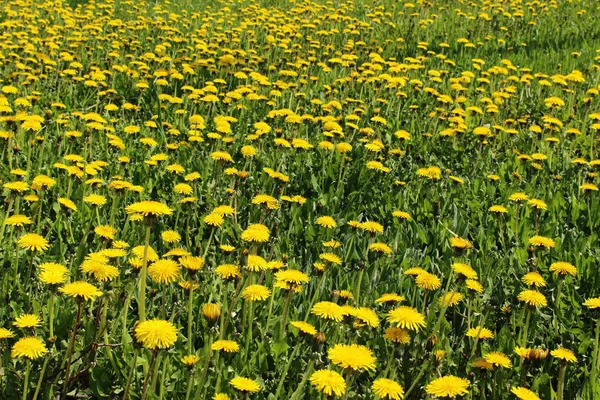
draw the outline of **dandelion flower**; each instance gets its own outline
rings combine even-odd
[[[205,259],[201,257],[188,256],[184,256],[179,259],[179,263],[186,269],[192,271],[197,271],[201,269],[205,264]]]
[[[384,339],[394,343],[406,344],[410,343],[411,338],[409,332],[405,329],[400,328],[396,327],[390,327],[385,330]]]
[[[472,243],[467,240],[460,237],[454,237],[450,238],[450,243],[452,247],[460,249],[471,249],[472,247]]]
[[[211,303],[207,303],[202,306],[202,313],[204,317],[211,321],[217,320],[220,317],[221,313],[221,309],[219,305],[220,304]]]
[[[31,359],[36,359],[45,355],[48,351],[43,341],[36,337],[25,337],[18,340],[13,346],[11,350],[11,358],[21,358],[25,357]]]
[[[43,237],[37,234],[33,233],[22,235],[18,242],[19,247],[27,250],[34,251],[47,250],[49,247],[48,241]]]
[[[142,344],[146,348],[154,350],[155,349],[165,349],[173,346],[177,340],[178,332],[174,325],[167,321],[159,319],[154,319],[141,322],[134,328],[136,340]]]
[[[185,365],[189,367],[193,366],[194,365],[200,361],[200,357],[199,357],[196,355],[186,355],[181,358],[181,362]]]
[[[163,232],[162,231],[161,236],[162,240],[168,243],[176,243],[180,241],[181,237],[179,233],[175,231],[172,230],[168,230]]]
[[[536,236],[531,237],[529,240],[529,244],[530,244],[535,247],[542,247],[546,249],[550,249],[555,247],[556,246],[556,242],[552,239],[545,237],[536,235]]]
[[[385,398],[397,400],[402,400],[404,397],[404,390],[401,385],[394,381],[389,379],[383,378],[379,378],[374,381],[372,385],[372,389],[375,394],[381,398]]]
[[[542,287],[546,286],[546,282],[542,275],[537,272],[530,272],[528,273],[522,277],[521,281],[530,286]]]
[[[331,217],[329,216],[322,216],[316,219],[316,223],[322,227],[328,229],[335,228],[337,225],[336,221]]]
[[[468,330],[466,334],[467,337],[478,338],[481,340],[491,339],[495,337],[492,331],[488,329],[483,327],[478,326]]]
[[[247,286],[242,292],[241,295],[245,300],[252,301],[264,301],[270,296],[271,292],[267,287],[257,284]]]
[[[532,391],[526,388],[522,387],[512,387],[511,389],[511,393],[513,393],[518,399],[523,400],[540,400],[540,398]]]
[[[158,216],[165,215],[172,215],[172,209],[162,203],[155,201],[140,201],[142,202],[137,202],[130,205],[125,209],[128,214],[140,214],[146,217]]]
[[[385,293],[375,300],[375,302],[379,304],[383,303],[394,302],[400,302],[405,300],[405,297],[394,293]]]
[[[76,298],[88,300],[93,300],[99,296],[103,293],[93,285],[89,283],[82,281],[74,281],[76,282],[69,283],[60,288],[59,291],[71,297]]]
[[[25,225],[29,225],[32,224],[32,220],[28,217],[24,215],[19,214],[15,214],[7,218],[4,222],[7,225],[12,226],[16,226],[21,227]]]
[[[441,304],[448,307],[452,307],[456,305],[461,301],[462,301],[464,297],[465,296],[460,293],[456,292],[449,292],[441,296],[439,300]]]
[[[340,323],[346,314],[346,313],[342,307],[335,303],[327,301],[323,301],[315,304],[311,310],[311,313],[316,315],[322,318],[327,319],[333,320]]]
[[[237,265],[229,264],[222,264],[216,267],[214,272],[218,275],[223,279],[228,279],[237,278],[241,277],[241,273],[240,269]]]
[[[496,366],[500,366],[504,368],[509,368],[513,365],[512,364],[511,360],[504,354],[500,352],[492,352],[485,355],[484,356],[485,360],[492,364]]]
[[[469,279],[477,279],[478,275],[476,271],[470,266],[466,264],[462,263],[453,263],[452,268],[456,273],[460,274]]]
[[[257,255],[251,255],[248,255],[247,261],[248,267],[249,270],[254,272],[266,270],[267,267],[267,263],[265,259]]]
[[[430,290],[438,290],[441,286],[441,280],[435,275],[428,272],[425,272],[418,275],[415,281],[418,287],[423,289]]]
[[[331,362],[343,368],[350,368],[356,371],[360,369],[364,369],[375,370],[375,365],[376,359],[373,355],[370,349],[364,346],[355,344],[348,345],[342,344],[336,344],[334,347],[329,349],[328,353],[328,357]]]
[[[204,223],[210,226],[216,227],[220,227],[224,224],[224,219],[222,215],[214,213],[211,213],[204,217],[203,220]]]
[[[242,240],[250,242],[267,242],[270,237],[270,233],[269,229],[265,226],[261,224],[252,224],[247,227],[247,229],[243,231],[241,236]]]
[[[305,334],[311,335],[311,336],[316,334],[317,332],[316,328],[312,325],[306,322],[300,321],[293,321],[289,323],[296,328],[301,332]]]
[[[414,308],[407,306],[401,306],[389,312],[387,316],[388,322],[396,323],[398,327],[414,331],[418,331],[426,326],[425,317],[421,314]]]
[[[550,353],[553,357],[570,362],[576,363],[577,359],[574,353],[570,350],[563,347],[560,347],[556,349],[551,351]]]
[[[239,345],[235,341],[227,340],[216,340],[211,346],[211,350],[216,351],[224,351],[230,353],[234,353],[239,351]]]
[[[180,275],[181,269],[178,263],[172,260],[168,259],[160,259],[151,264],[148,268],[148,274],[152,280],[161,283],[171,283],[176,281]]]
[[[5,328],[0,328],[0,340],[5,339],[12,338],[14,337],[14,333],[11,331]]]
[[[446,375],[436,379],[429,383],[426,388],[426,392],[436,397],[448,397],[453,398],[467,394],[470,382],[466,379],[450,375]]]
[[[535,290],[523,290],[518,296],[518,300],[525,302],[527,305],[535,307],[546,306],[547,304],[547,300],[543,294]]]
[[[568,275],[575,276],[577,273],[577,268],[571,264],[567,262],[556,262],[551,264],[549,271],[554,272],[555,275]]]
[[[117,229],[107,225],[100,225],[96,227],[95,226],[94,232],[99,236],[110,240],[114,239],[114,235],[117,233]]]
[[[328,396],[336,395],[337,396],[342,396],[346,391],[346,383],[343,377],[338,373],[334,371],[325,369],[323,370],[319,370],[313,373],[310,378],[311,383],[319,392],[323,393]]]
[[[586,300],[583,304],[585,306],[590,309],[596,309],[600,308],[600,297],[596,297],[598,298],[591,298]]]
[[[34,314],[23,314],[16,318],[12,325],[22,329],[25,328],[34,328],[40,326],[42,323],[42,319],[38,316]]]
[[[237,376],[230,380],[230,384],[236,389],[242,392],[254,393],[259,392],[260,388],[259,384],[255,381],[251,379]]]

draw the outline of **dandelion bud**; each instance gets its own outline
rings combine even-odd
[[[326,336],[324,332],[317,332],[313,337],[317,343],[322,343],[326,342]]]
[[[206,319],[210,321],[214,321],[218,319],[219,318],[221,314],[221,310],[219,305],[214,303],[207,303],[202,306],[202,313]]]

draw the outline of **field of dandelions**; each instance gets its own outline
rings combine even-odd
[[[0,399],[44,400],[55,399],[383,399],[600,400],[600,193],[600,49],[599,4],[593,1],[407,0],[324,1],[242,0],[171,1],[121,0],[4,0],[0,7],[0,297]]]

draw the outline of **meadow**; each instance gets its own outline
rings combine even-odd
[[[0,399],[21,399],[381,399],[600,400],[600,191],[600,50],[599,3],[594,1],[448,0],[266,1],[3,0],[0,9],[0,222]]]

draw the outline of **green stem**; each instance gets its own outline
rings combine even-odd
[[[188,319],[187,334],[188,344],[188,354],[192,354],[193,352],[193,348],[192,325],[193,319],[192,320],[193,290],[193,281],[191,282],[189,293],[187,309],[188,307]]]
[[[139,349],[136,346],[134,349],[133,358],[129,373],[127,382],[124,393],[123,400],[127,400],[129,395],[129,392],[133,375],[137,364],[137,358]]]
[[[595,339],[594,343],[594,347],[592,361],[592,384],[594,385],[593,390],[595,394],[596,389],[596,385],[598,381],[597,379],[598,375],[598,361],[597,363],[598,357],[599,348],[600,330],[600,317],[596,321]]]
[[[248,314],[249,316],[247,322],[246,331],[245,352],[244,357],[245,363],[247,363],[249,354],[249,346],[252,341],[253,325],[253,302],[250,301],[248,305],[249,309]]]
[[[70,343],[69,343],[67,360],[67,364],[66,368],[65,377],[62,394],[66,397],[68,392],[69,382],[70,376],[70,372],[72,357],[77,333],[82,314],[84,302],[83,300],[78,300],[78,307],[76,320],[73,332]]]
[[[528,305],[527,307],[526,314],[527,312],[525,323],[523,330],[523,335],[521,339],[521,344],[520,342],[521,347],[526,347],[528,334],[528,330],[530,321],[531,313],[532,312],[530,307]]]
[[[31,366],[31,360],[27,358],[26,365],[26,370],[24,380],[24,384],[23,391],[22,400],[27,400],[28,387],[30,374]]]
[[[282,372],[282,374],[276,391],[275,398],[276,399],[281,398],[279,397],[284,384],[284,382],[291,364],[297,354],[297,353],[301,346],[295,346],[294,350],[291,355]]]
[[[361,289],[361,285],[363,277],[364,271],[365,270],[364,268],[360,270],[358,277],[356,288],[356,292],[354,297],[356,306],[359,306],[359,298]]]
[[[192,371],[190,371],[186,388],[186,395],[185,399],[188,400],[189,400],[191,391],[193,374]]]
[[[557,393],[557,400],[563,400],[564,390],[564,385],[566,366],[566,361],[562,360],[561,363],[558,380]]]
[[[154,365],[158,351],[158,349],[154,349],[152,352],[151,360],[150,361],[144,382],[141,400],[145,400],[147,395],[151,373],[153,370]]]
[[[325,277],[325,271],[324,271],[320,279],[316,288],[315,287],[315,292],[310,302],[305,316],[304,321],[305,322],[307,321],[310,315],[311,310],[322,288]]]
[[[38,379],[35,392],[34,393],[33,400],[37,400],[37,398],[39,394],[45,374],[46,367],[50,356],[46,356],[43,363],[39,378]]]
[[[141,322],[145,321],[146,317],[145,309],[146,283],[148,252],[150,238],[151,226],[147,224],[146,228],[145,245],[142,263],[142,269],[140,275],[140,279],[138,297],[139,318]]]
[[[286,324],[289,311],[289,309],[291,298],[291,290],[288,290],[288,293],[285,301],[284,312],[281,322],[279,336],[279,340],[283,340],[284,336],[285,328],[285,324]]]
[[[48,301],[49,319],[49,335],[51,339],[54,335],[54,325],[53,321],[54,305],[54,295],[51,291],[50,296]]]
[[[561,295],[562,291],[563,279],[560,279],[558,285],[556,297],[555,310],[555,335],[558,336],[559,332],[559,328],[561,313],[560,307]]]

